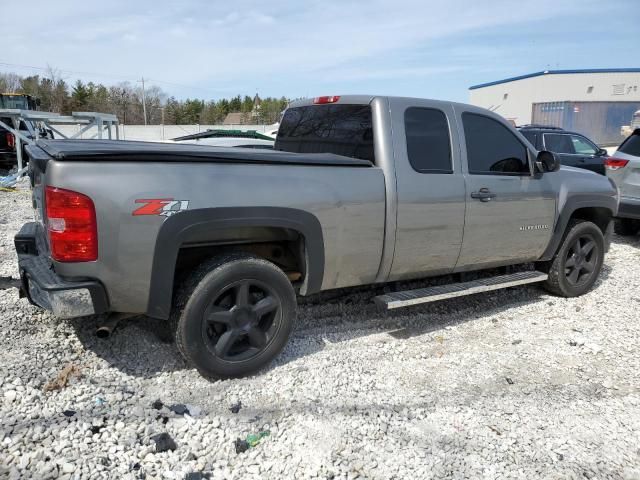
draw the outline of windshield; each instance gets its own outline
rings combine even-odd
[[[331,153],[370,161],[374,163],[374,155],[371,107],[367,105],[315,105],[310,106],[291,108],[286,110],[279,129],[274,148],[278,150],[300,153]]]

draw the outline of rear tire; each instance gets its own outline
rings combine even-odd
[[[614,232],[621,236],[632,236],[638,233],[640,229],[640,220],[624,218],[620,219],[616,219],[614,223]]]
[[[548,273],[548,278],[543,284],[546,290],[553,294],[563,297],[574,297],[579,296],[589,291],[595,282],[601,270],[604,257],[604,237],[601,230],[591,222],[580,220],[572,220],[567,227],[567,233],[559,249],[552,260],[541,265],[541,269]]]
[[[252,256],[240,254],[232,254],[212,259],[202,264],[183,282],[176,295],[171,318],[175,328],[176,345],[183,357],[208,379],[219,379],[245,376],[260,370],[279,354],[286,344],[292,329],[296,313],[296,299],[294,290],[285,273],[271,262]]]

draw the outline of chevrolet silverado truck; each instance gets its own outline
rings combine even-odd
[[[15,239],[24,296],[61,318],[97,314],[143,314],[172,323],[178,348],[187,361],[208,378],[226,378],[250,374],[265,366],[284,348],[296,318],[296,298],[325,290],[490,269],[499,271],[492,277],[409,291],[392,291],[374,300],[387,309],[540,281],[551,293],[569,298],[590,291],[600,272],[618,205],[617,191],[607,178],[588,171],[562,166],[553,152],[538,151],[503,118],[487,110],[463,104],[422,99],[351,95],[323,97],[295,102],[284,113],[273,151],[137,142],[85,140],[42,140],[28,149],[36,222],[25,224]],[[530,265],[529,269],[504,268],[516,265]]]

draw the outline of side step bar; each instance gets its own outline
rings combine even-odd
[[[466,282],[391,293],[374,297],[374,302],[379,306],[388,310],[446,299],[506,288],[514,286],[540,282],[548,278],[548,274],[537,271],[525,271],[511,274],[498,276]]]

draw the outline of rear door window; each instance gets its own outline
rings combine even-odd
[[[545,148],[552,152],[564,154],[575,154],[576,152],[570,135],[564,134],[556,134],[544,133]]]
[[[318,105],[290,108],[286,110],[279,128],[274,147],[277,150],[300,153],[329,153],[371,161],[375,164],[371,107],[367,105]]]
[[[530,175],[530,169],[528,161],[527,149],[509,129],[499,122],[483,115],[465,112],[462,116],[464,129],[469,173],[473,174],[496,175]]]
[[[405,112],[405,128],[408,159],[413,169],[421,173],[452,173],[451,146],[448,122],[445,113],[437,109],[410,107]]]
[[[537,134],[533,132],[529,131],[522,131],[521,129],[520,133],[535,147],[533,148],[537,148]]]
[[[629,137],[625,140],[619,148],[618,151],[629,155],[640,157],[640,133],[634,133]]]

